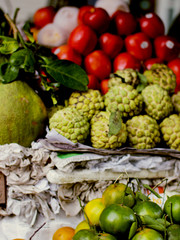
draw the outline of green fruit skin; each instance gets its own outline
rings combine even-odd
[[[96,235],[94,232],[88,229],[83,229],[79,231],[73,236],[73,238],[71,239],[76,240],[91,240],[95,239]]]
[[[171,215],[171,211],[172,213],[172,219],[174,223],[176,223],[180,224],[180,195],[176,194],[172,196],[167,199],[164,205],[164,210],[166,214],[170,217]],[[172,212],[171,210],[172,207]]]
[[[99,223],[102,230],[107,233],[114,235],[121,233],[123,234],[128,232],[132,224],[132,223],[136,221],[136,217],[132,209],[126,206],[118,204],[112,204],[108,206],[102,211],[102,212],[99,219]]]
[[[163,214],[163,210],[161,208],[157,203],[150,201],[143,201],[139,203],[133,207],[134,212],[138,215],[140,216],[144,216],[147,215],[151,217],[156,219],[157,218],[161,218]]]
[[[179,240],[180,238],[180,225],[176,224],[172,224],[174,225],[170,225],[167,230],[167,232],[168,240]]]
[[[135,196],[132,190],[128,186],[126,189],[126,185],[122,183],[116,183],[109,185],[105,190],[102,195],[103,203],[104,201],[105,206],[108,206],[115,203],[120,204],[122,204],[131,208],[134,205],[135,201]]]
[[[137,233],[136,234],[132,239],[133,240],[163,240],[163,239],[162,235],[158,232],[152,229],[146,228],[144,228],[144,229]]]
[[[46,122],[47,116],[47,111],[45,105],[41,99],[28,84],[22,81],[16,81],[6,84],[0,84],[0,110],[1,114],[0,121],[0,143],[1,145],[13,143],[17,143],[25,147],[30,147],[31,143],[44,133],[45,129]]]

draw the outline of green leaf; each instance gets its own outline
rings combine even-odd
[[[1,64],[0,67],[0,80],[4,83],[8,83],[14,81],[18,76],[19,72],[19,68],[16,67],[11,65],[8,63],[3,63],[5,64]]]
[[[30,29],[31,27],[29,22],[26,22],[23,27],[23,29],[22,29],[25,34],[28,38],[28,40],[32,43],[36,42],[35,41],[34,37],[33,36],[30,32]]]
[[[117,112],[113,112],[110,114],[109,123],[109,131],[108,135],[109,137],[113,135],[115,135],[119,133],[122,127],[122,119],[120,111],[115,111]]]
[[[69,88],[81,91],[85,91],[87,90],[88,78],[86,72],[78,65],[70,61],[66,60],[52,60],[54,61],[50,61],[45,65],[42,66],[45,67],[47,72],[55,81],[59,82],[63,85]]]
[[[132,238],[135,234],[137,230],[138,224],[136,220],[135,222],[133,222],[130,228],[129,232],[128,239],[132,239]]]
[[[15,52],[19,47],[19,44],[16,39],[8,37],[2,36],[0,36],[0,53],[5,54],[11,54]]]
[[[151,217],[147,215],[143,215],[145,216],[140,216],[140,218],[144,226],[145,225],[147,227],[151,228],[155,230],[161,231],[165,231],[166,229],[165,222],[161,222],[158,220]]]
[[[9,61],[10,61],[11,65],[18,67],[22,69],[27,72],[34,73],[34,66],[36,61],[33,53],[30,49],[22,49],[12,54]]]
[[[162,198],[160,195],[147,184],[143,184],[143,187],[147,189],[152,193],[158,198]]]
[[[136,89],[138,92],[142,92],[142,91],[147,85],[148,84],[147,79],[144,75],[137,71],[138,76],[140,80],[140,82],[136,88]]]

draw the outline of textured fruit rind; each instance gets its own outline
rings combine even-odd
[[[167,145],[168,146],[172,149],[174,149],[180,151],[180,116],[176,114],[173,114],[163,120],[160,124],[160,128],[162,133],[163,138]]]
[[[95,115],[94,115],[92,119],[91,120],[91,142],[93,147],[98,148],[108,149],[109,148],[114,149],[120,147],[125,143],[127,138],[127,133],[126,126],[123,122],[121,129],[118,134],[110,136],[108,136],[109,130],[109,123],[110,113],[108,112],[102,111]]]
[[[129,119],[126,123],[128,134],[128,142],[130,146],[139,149],[150,149],[156,147],[159,142],[160,144],[161,139],[160,135],[160,131],[159,126],[156,120],[151,117],[147,115],[138,115],[140,116],[135,116],[131,119]]]
[[[75,143],[77,142],[84,143],[89,133],[89,123],[87,118],[82,116],[75,108],[68,106],[70,107],[66,107],[61,110],[59,110],[53,114],[49,121],[49,128],[51,129],[55,129],[57,132],[65,137]]]
[[[108,92],[104,95],[104,100],[105,106],[107,111],[111,112],[120,111],[123,118],[132,117],[135,115],[139,115],[142,110],[143,104],[143,99],[141,95],[141,93],[140,95],[136,89],[134,89],[131,85],[124,83],[122,83],[117,86],[111,87]]]
[[[44,133],[45,129],[45,124],[47,117],[47,113],[45,105],[41,99],[28,84],[22,81],[16,81],[6,84],[0,84],[0,107],[1,111],[0,124],[0,143],[1,145],[5,144],[16,143],[26,147],[30,147],[32,141],[36,140],[40,136]]]
[[[161,120],[170,115],[173,111],[173,106],[171,98],[167,91],[163,89],[163,88],[156,84],[152,84],[154,85],[149,85],[142,90],[142,94],[145,106],[144,109],[147,114],[153,118],[157,120]]]

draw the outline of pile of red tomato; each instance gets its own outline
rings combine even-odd
[[[155,13],[148,13],[138,18],[132,15],[132,13],[119,10],[115,11],[110,17],[105,9],[96,7],[89,5],[79,7],[79,12],[77,17],[78,24],[70,33],[66,44],[65,44],[52,48],[52,52],[60,59],[66,59],[74,62],[82,67],[86,72],[89,78],[89,82],[88,87],[94,89],[100,89],[103,95],[108,91],[107,83],[111,73],[120,69],[131,68],[142,72],[146,69],[149,69],[153,63],[165,63],[173,70],[177,78],[177,86],[175,92],[180,91],[180,60],[179,56],[180,50],[180,43],[174,38],[165,34],[165,29],[164,24],[160,17]],[[55,10],[51,7],[46,7],[38,10],[34,15],[34,23],[35,27],[40,28],[53,21],[53,17],[55,16]]]

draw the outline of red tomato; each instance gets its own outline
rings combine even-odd
[[[99,8],[93,7],[88,10],[90,11],[85,11],[82,17],[82,20],[83,24],[87,25],[93,29],[98,33],[103,33],[109,28],[110,22],[110,17],[106,10],[102,8]]]
[[[128,52],[138,59],[141,60],[145,60],[151,57],[152,55],[152,46],[151,42],[149,38],[145,33],[139,32],[134,34],[133,34],[126,37],[125,40],[125,44],[127,52]]]
[[[178,43],[176,39],[170,36],[164,35],[160,36],[159,35],[156,39],[155,37],[154,43],[155,53],[158,58],[160,58],[165,61],[170,61],[174,59],[175,58],[177,58],[180,52],[180,49]]]
[[[176,58],[168,62],[167,66],[172,69],[175,74],[177,78],[180,78],[180,58]]]
[[[68,41],[68,45],[75,49],[76,51],[85,56],[88,54],[93,51],[97,43],[97,36],[95,32],[88,26],[82,24],[78,26],[77,26],[70,34]]]
[[[71,47],[68,45],[61,45],[61,46],[53,48],[52,47],[52,51],[58,58],[59,59],[65,59],[73,62],[79,65],[81,65],[82,61],[82,57],[81,54],[76,51]]]
[[[95,7],[92,5],[85,5],[79,8],[78,18],[78,22],[79,24],[83,24],[83,20],[82,20],[85,13],[88,12],[93,8]]]
[[[35,25],[37,28],[41,28],[48,24],[48,23],[52,23],[53,21],[53,19],[55,15],[55,9],[51,6],[46,6],[48,7],[44,7],[39,9],[34,13],[33,17],[33,21]]]
[[[164,24],[160,17],[155,13],[148,13],[141,17],[140,16],[139,22],[141,31],[145,33],[146,34],[151,38],[155,38],[160,35],[164,35],[164,33],[165,29]]]
[[[114,72],[118,70],[122,70],[127,68],[131,68],[136,70],[140,70],[141,66],[141,65],[140,61],[133,56],[131,54],[127,52],[123,52],[123,53],[118,54],[115,58],[113,62],[113,70]]]
[[[153,64],[158,63],[163,63],[163,60],[159,58],[151,58],[149,59],[148,59],[144,61],[144,65],[146,69],[150,69]]]
[[[113,14],[112,21],[113,25],[115,25],[115,28],[118,35],[124,35],[126,36],[132,34],[134,32],[135,32],[137,25],[137,21],[135,17],[129,12],[125,12],[120,10],[118,10]]]
[[[120,36],[113,34],[107,32],[107,33],[102,34],[99,39],[100,48],[108,55],[111,59],[116,57],[121,50],[122,50],[123,46],[123,40]]]
[[[174,59],[169,62],[168,62],[167,66],[172,69],[173,73],[174,72],[176,76],[176,85],[175,92],[176,94],[179,90],[180,92],[180,58],[176,58]]]
[[[100,83],[100,87],[102,95],[105,95],[108,91],[108,83],[109,79],[103,79]]]
[[[87,86],[89,90],[90,89],[95,89],[93,90],[99,89],[99,81],[97,77],[91,74],[89,74],[88,77],[89,82]]]
[[[86,56],[84,60],[85,72],[86,70],[87,74],[92,74],[94,75],[101,80],[104,79],[108,78],[111,72],[111,61],[109,57],[101,50],[95,50]]]

